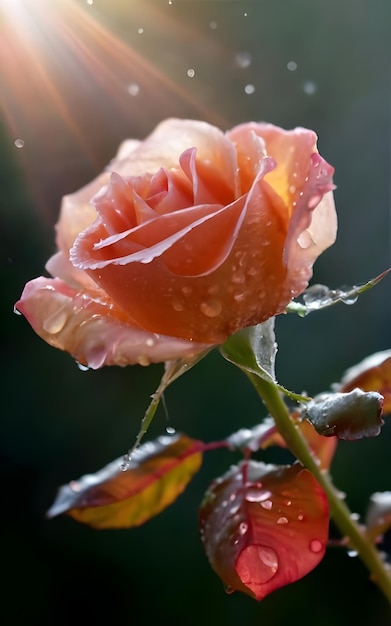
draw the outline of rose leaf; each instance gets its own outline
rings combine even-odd
[[[341,382],[338,386],[339,391],[348,392],[357,387],[365,391],[376,391],[384,396],[383,413],[386,414],[391,413],[391,350],[386,350],[374,354],[364,359],[363,361],[347,370]]]
[[[117,459],[93,475],[86,475],[61,487],[55,501],[47,514],[50,518],[65,513],[77,520],[98,529],[117,528],[128,528],[142,524],[159,513],[174,501],[182,493],[193,476],[201,468],[203,443],[183,435],[166,436],[140,446],[133,454],[126,471],[121,470],[122,458]]]
[[[339,439],[350,440],[356,440],[365,437],[373,437],[378,435],[383,422],[382,417],[383,396],[376,392],[364,392],[356,387],[351,392],[322,394],[302,408],[302,417],[310,422],[319,434],[327,437],[336,435]]]
[[[315,284],[308,287],[302,294],[299,299],[291,302],[285,310],[289,313],[295,313],[302,317],[314,311],[318,311],[325,308],[340,302],[350,305],[355,303],[360,295],[380,282],[391,270],[391,267],[379,275],[363,284],[357,285],[350,287],[344,287],[333,289],[321,284]]]
[[[206,553],[212,567],[229,590],[242,592],[261,601],[266,595],[285,585],[296,581],[313,569],[323,558],[328,538],[329,511],[326,495],[311,473],[298,463],[292,466],[275,466],[251,461],[235,466],[226,474],[211,485],[200,508],[199,521],[201,535]]]

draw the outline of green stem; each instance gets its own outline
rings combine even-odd
[[[359,555],[371,573],[374,581],[380,588],[391,604],[391,575],[378,551],[353,518],[349,509],[334,486],[329,473],[320,469],[305,439],[291,418],[287,407],[277,387],[272,383],[266,381],[252,373],[246,372],[249,378],[275,421],[278,430],[292,452],[297,458],[316,478],[327,494],[331,515],[343,536],[348,538],[349,544]]]

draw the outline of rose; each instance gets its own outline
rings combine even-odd
[[[333,199],[332,168],[317,153],[315,132],[299,128],[288,132],[272,125],[251,123],[240,125],[225,133],[204,122],[172,119],[160,124],[146,140],[125,142],[105,172],[83,189],[64,198],[57,228],[57,253],[48,261],[47,268],[54,278],[38,278],[28,283],[16,308],[24,314],[36,332],[50,344],[69,352],[80,362],[94,368],[107,364],[149,363],[190,355],[222,342],[238,329],[259,323],[285,310],[287,304],[304,290],[312,274],[312,265],[321,252],[334,242],[336,231],[336,219]]]

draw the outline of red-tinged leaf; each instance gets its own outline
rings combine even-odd
[[[347,370],[341,382],[339,389],[342,392],[348,392],[358,387],[364,391],[375,391],[383,395],[384,399],[383,412],[387,414],[391,413],[391,350],[386,350],[374,354],[366,358],[358,364]]]
[[[366,437],[376,437],[380,432],[382,424],[383,396],[376,392],[365,392],[358,388],[356,388],[349,392],[343,393],[330,393],[322,394],[306,405],[302,410],[302,415],[305,419],[309,420],[319,434],[325,436],[335,436],[341,439],[352,441]]]
[[[329,511],[326,495],[311,473],[299,464],[291,466],[277,466],[249,461],[234,467],[225,475],[212,484],[206,495],[199,514],[200,530],[206,553],[213,569],[230,589],[240,591],[259,600],[280,587],[298,580],[313,569],[323,558],[328,538]]]
[[[367,534],[371,539],[375,541],[391,528],[391,491],[379,492],[372,494],[367,511],[365,520],[366,524]]]
[[[98,529],[117,528],[127,528],[140,525],[159,513],[174,501],[183,491],[193,476],[201,468],[203,443],[183,435],[176,435],[172,437],[163,437],[143,445],[134,452],[127,471],[121,471],[122,459],[117,459],[95,474],[85,476],[62,487],[54,503],[48,512],[50,518],[65,513],[77,520]]]
[[[257,425],[251,429],[242,429],[229,436],[226,441],[230,448],[239,449],[244,453],[249,452],[255,452],[261,449],[265,449],[273,445],[286,448],[287,446],[285,441],[276,428],[273,418],[266,418],[261,424]],[[301,414],[298,410],[290,414],[301,433],[308,443],[314,455],[317,459],[321,469],[328,469],[331,464],[337,444],[337,437],[325,437],[318,434],[310,422],[301,419]]]

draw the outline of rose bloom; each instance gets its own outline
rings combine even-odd
[[[69,352],[78,362],[92,368],[108,365],[146,364],[190,356],[223,342],[231,334],[244,327],[257,324],[285,310],[288,303],[305,289],[312,274],[312,266],[318,255],[335,241],[336,219],[333,197],[332,168],[317,152],[315,132],[301,128],[287,131],[269,124],[246,123],[224,133],[217,128],[201,121],[170,119],[161,123],[144,141],[128,140],[122,144],[117,155],[104,172],[88,185],[63,199],[57,230],[57,253],[49,259],[46,268],[53,278],[40,277],[28,283],[16,307],[27,319],[39,336],[53,346]]]

